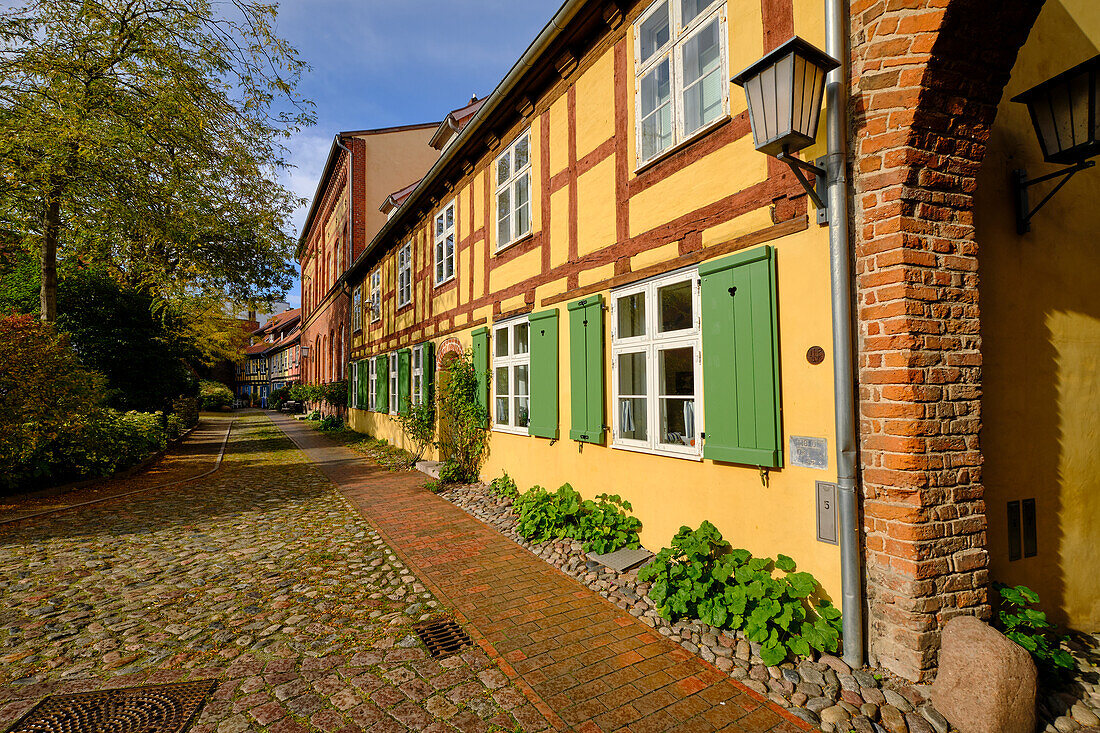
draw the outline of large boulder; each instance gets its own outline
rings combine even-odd
[[[1028,652],[985,623],[972,616],[961,616],[950,619],[943,629],[938,674],[931,690],[932,705],[962,733],[1035,733],[1036,667]]]

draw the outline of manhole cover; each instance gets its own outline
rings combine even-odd
[[[7,733],[181,733],[190,727],[205,700],[213,691],[218,683],[214,679],[194,682],[166,684],[79,693],[46,697],[19,720]]]
[[[472,643],[471,639],[453,620],[444,618],[425,622],[414,627],[417,634],[428,648],[431,657],[438,657],[453,654]]]

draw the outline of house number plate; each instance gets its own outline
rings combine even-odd
[[[837,484],[819,481],[816,484],[817,522],[817,537],[818,541],[834,544],[838,544],[837,521],[838,513],[836,504],[837,496]]]
[[[791,465],[796,466],[823,470],[828,468],[828,448],[827,439],[823,438],[799,436],[790,435],[789,440],[789,452]]]

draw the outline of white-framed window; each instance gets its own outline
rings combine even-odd
[[[439,285],[452,279],[455,274],[455,242],[456,236],[455,217],[456,207],[455,202],[451,201],[435,216],[434,240],[435,262],[435,284]]]
[[[701,458],[701,415],[697,408],[702,393],[700,303],[697,271],[693,270],[673,273],[611,292],[613,412],[613,447],[694,458]]]
[[[353,331],[360,331],[362,327],[362,287],[356,287],[353,291],[352,314],[352,327]]]
[[[500,251],[531,232],[531,171],[529,131],[525,131],[507,148],[498,157],[495,164],[497,184],[496,195],[497,238],[496,250]]]
[[[397,268],[398,280],[398,309],[411,303],[412,297],[412,244],[410,242],[401,247],[398,253],[398,264]]]
[[[388,356],[388,388],[389,414],[397,414],[399,409],[398,390],[399,381],[398,368],[398,352],[391,352]]]
[[[729,78],[726,43],[727,36],[724,0],[658,0],[635,22],[636,128],[638,165],[642,165],[729,116]]]
[[[431,368],[432,365],[425,364],[427,354],[426,344],[420,344],[412,348],[411,367],[411,402],[415,405],[421,405],[426,401],[427,395],[425,376],[425,368]]]
[[[376,269],[370,276],[370,294],[371,322],[375,322],[381,320],[381,269]]]
[[[375,356],[368,359],[368,381],[367,408],[370,412],[376,410],[377,390],[377,365]]]
[[[529,321],[524,317],[493,326],[493,421],[495,430],[527,434],[529,421],[529,373],[530,369],[529,342]]]

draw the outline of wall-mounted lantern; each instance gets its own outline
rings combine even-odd
[[[1013,170],[1012,181],[1017,212],[1017,229],[1019,234],[1030,232],[1030,220],[1077,172],[1095,166],[1095,161],[1088,160],[1100,153],[1100,54],[1016,96],[1012,101],[1027,105],[1046,162],[1067,166],[1059,170],[1028,181],[1026,170]],[[1029,208],[1028,187],[1057,178],[1062,179],[1033,209]]]
[[[310,346],[306,345],[302,345],[304,346],[300,346],[301,354],[301,358],[309,358]]]
[[[796,35],[780,45],[730,80],[745,89],[756,150],[775,157],[789,166],[819,210],[826,208],[820,196],[804,175],[803,171],[811,173],[822,188],[826,172],[822,168],[792,156],[815,142],[827,74],[840,65],[838,61]]]

